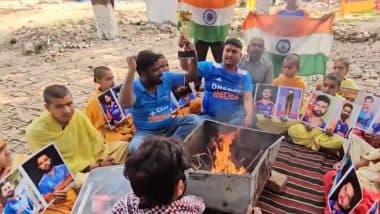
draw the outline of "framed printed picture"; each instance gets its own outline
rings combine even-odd
[[[4,213],[18,213],[27,214],[42,213],[48,206],[54,202],[54,193],[58,191],[62,191],[70,187],[74,181],[74,177],[69,168],[64,162],[62,157],[53,143],[43,148],[38,152],[33,155],[17,168],[14,170],[0,181],[0,189],[2,198],[1,202],[3,206]]]
[[[276,104],[278,96],[277,95],[278,91],[278,87],[276,86],[264,84],[257,84],[256,92],[255,97],[255,113],[260,114],[268,116],[274,116],[275,112]]]
[[[359,93],[359,94],[355,102],[355,103],[361,107],[359,115],[356,121],[356,128],[357,128],[364,131],[369,131],[369,130],[375,119],[376,114],[378,113],[380,109],[378,108],[380,105],[380,99],[371,94],[366,93],[362,92],[364,93]]]
[[[120,92],[121,86],[117,86],[115,87],[110,89],[99,95],[98,100],[100,106],[102,110],[108,125],[110,129],[114,128],[125,120],[129,114],[129,110],[124,110],[120,105],[118,100],[118,96]]]
[[[332,186],[329,193],[327,202],[330,213],[338,213],[349,214],[355,209],[362,199],[363,195],[358,178],[354,168],[352,164],[346,172],[341,172],[343,173],[335,185]]]
[[[38,192],[43,196],[45,200],[49,203],[53,201],[53,196],[54,192],[59,191],[66,189],[69,185],[73,183],[74,179],[73,175],[70,171],[68,167],[64,162],[63,159],[53,144],[51,144],[43,149],[39,152],[34,155],[27,161],[22,165],[23,169],[32,181],[37,188]]]
[[[275,116],[281,118],[283,118],[297,120],[302,102],[303,100],[303,90],[299,88],[285,87],[280,86],[278,92],[278,97],[276,107],[276,112]]]

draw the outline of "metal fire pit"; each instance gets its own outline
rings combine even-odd
[[[208,208],[219,211],[231,213],[246,213],[247,209],[250,204],[255,205],[268,179],[275,160],[283,137],[251,129],[247,129],[213,121],[205,120],[186,138],[183,144],[187,159],[190,161],[195,169],[188,172],[187,181],[187,194],[191,194],[201,196],[205,201]],[[232,161],[237,167],[242,166],[247,172],[243,174],[230,174],[215,172],[211,172],[213,162],[212,141],[221,133],[225,133],[236,132],[236,136],[231,147],[231,157]]]

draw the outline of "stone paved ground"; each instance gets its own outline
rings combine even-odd
[[[136,53],[140,50],[147,48],[152,48],[157,51],[164,53],[169,59],[173,69],[179,68],[176,58],[176,40],[177,36],[173,27],[165,26],[158,28],[153,25],[146,25],[142,16],[143,10],[124,11],[121,20],[121,39],[114,41],[92,41],[92,37],[84,34],[94,34],[90,30],[92,21],[86,19],[66,24],[60,28],[56,26],[54,32],[58,32],[69,27],[70,31],[78,31],[78,37],[89,38],[84,48],[75,48],[71,49],[61,48],[61,44],[48,46],[49,51],[43,51],[38,55],[23,56],[18,45],[22,38],[12,46],[7,43],[0,46],[0,136],[8,142],[12,152],[27,152],[25,145],[25,129],[32,119],[38,116],[43,109],[41,94],[44,87],[53,83],[65,83],[72,92],[77,107],[82,108],[94,87],[91,68],[100,65],[108,65],[114,70],[117,79],[121,81],[125,77],[126,67],[125,59],[127,54]],[[380,94],[379,72],[380,60],[380,42],[351,43],[335,42],[332,58],[339,56],[347,56],[354,62],[352,76],[368,91]],[[358,22],[357,26],[366,29],[373,26],[363,22]]]

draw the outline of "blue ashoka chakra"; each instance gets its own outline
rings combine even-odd
[[[215,11],[211,9],[208,9],[204,11],[203,16],[203,21],[206,22],[204,23],[208,25],[212,25],[216,22],[217,18],[217,15]]]
[[[289,40],[285,39],[282,39],[277,42],[276,47],[277,51],[282,54],[285,54],[289,52],[291,48],[291,44]]]

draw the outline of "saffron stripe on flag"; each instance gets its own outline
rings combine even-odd
[[[216,8],[223,8],[231,6],[236,4],[236,0],[205,0],[201,1],[197,0],[179,0],[179,3],[185,3],[187,4],[195,6],[193,7],[204,8],[209,8],[207,9]]]
[[[192,14],[192,21],[198,24],[203,25],[214,26],[218,26],[230,24],[231,21],[233,17],[233,14],[235,5],[233,4],[227,7],[214,9],[216,8],[202,8],[196,7],[190,4],[184,3],[180,3],[179,8],[182,10],[187,10],[191,12]]]
[[[260,28],[261,30],[274,35],[295,37],[300,36],[306,36],[310,35],[314,33],[327,33],[332,34],[332,24],[334,19],[334,15],[329,16],[328,18],[324,20],[307,17],[293,17],[289,16],[267,15],[260,15],[250,12],[245,20],[242,25],[242,29],[245,31],[254,28]]]

